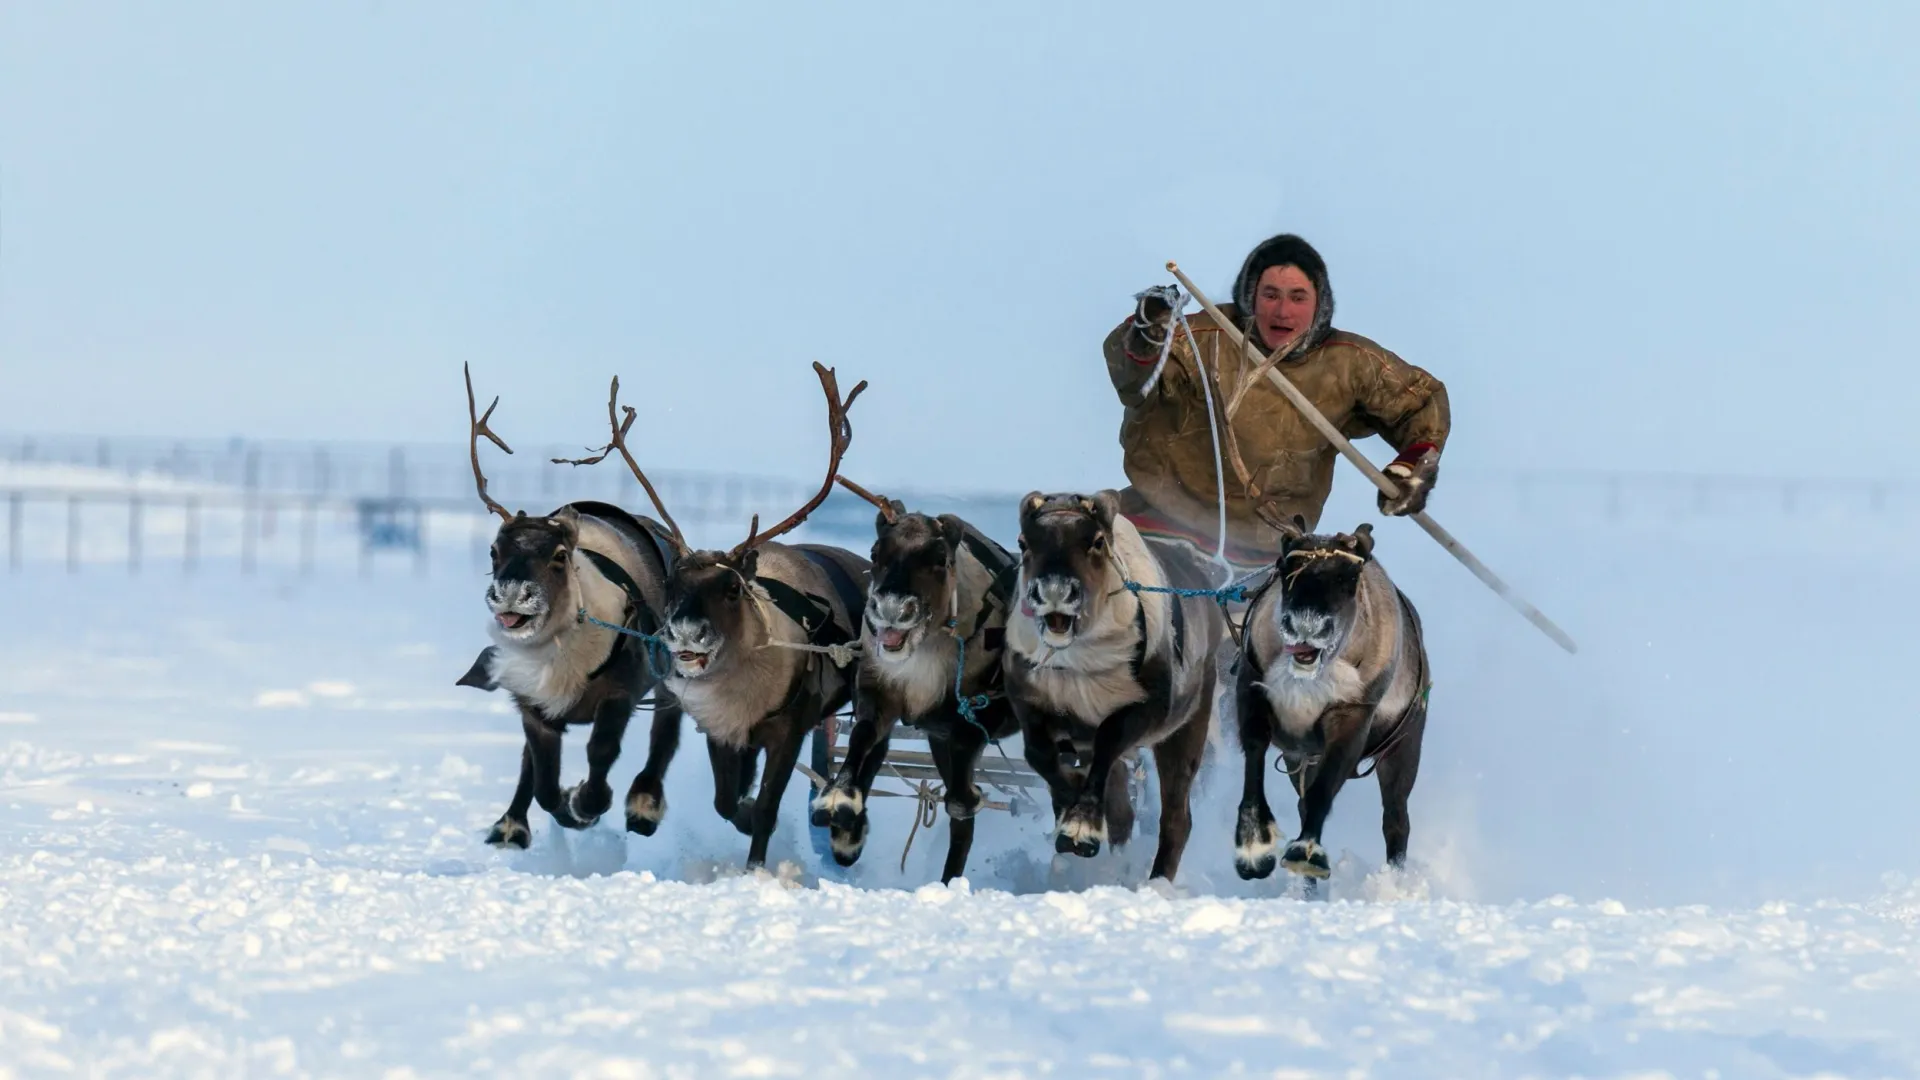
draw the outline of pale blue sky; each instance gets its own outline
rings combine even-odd
[[[517,442],[598,439],[608,375],[632,388],[657,463],[808,476],[823,457],[814,358],[874,384],[859,406],[849,472],[875,482],[970,488],[1082,487],[1118,481],[1117,416],[1097,344],[1172,257],[1221,296],[1247,247],[1281,228],[1305,233],[1330,260],[1342,326],[1368,335],[1447,380],[1456,417],[1453,468],[1573,467],[1904,476],[1913,457],[1914,299],[1920,272],[1920,5],[1908,3],[1315,4],[889,4],[129,3],[0,3],[0,430],[458,441],[465,435],[458,364],[472,360],[482,392],[504,394],[499,428]]]

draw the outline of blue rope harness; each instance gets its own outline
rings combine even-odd
[[[1256,579],[1273,572],[1273,567],[1263,567],[1240,577],[1223,587],[1207,589],[1178,588],[1162,586],[1153,586],[1130,580],[1123,582],[1123,587],[1137,595],[1141,593],[1167,594],[1183,598],[1201,598],[1212,599],[1224,606],[1234,603],[1246,602],[1250,596],[1248,584]]]
[[[588,614],[583,606],[577,610],[576,621],[580,623],[589,623],[642,641],[645,645],[645,657],[650,674],[657,680],[665,679],[671,672],[671,654],[665,643],[663,634],[649,634],[599,619]]]
[[[1235,584],[1219,588],[1207,589],[1178,588],[1146,585],[1135,581],[1127,581],[1122,584],[1126,589],[1136,594],[1145,593],[1168,594],[1183,598],[1204,598],[1213,599],[1223,604],[1242,602],[1248,599],[1248,593],[1244,585]]]
[[[955,634],[957,650],[954,690],[957,710],[962,718],[975,727],[992,743],[998,748],[999,743],[977,717],[977,712],[990,704],[991,698],[984,694],[968,696],[963,693],[963,681],[965,666],[965,639]],[[948,619],[947,628],[951,633],[958,626],[954,620]]]

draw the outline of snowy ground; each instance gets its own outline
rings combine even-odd
[[[412,1075],[787,1076],[834,1070],[889,1076],[1920,1076],[1920,885],[1920,811],[1907,772],[1920,743],[1902,669],[1914,636],[1894,597],[1920,595],[1920,566],[1883,522],[1653,526],[1557,536],[1539,527],[1455,528],[1583,641],[1579,659],[1561,657],[1404,526],[1382,527],[1382,554],[1435,625],[1436,709],[1414,810],[1413,873],[1403,882],[1381,876],[1376,787],[1349,786],[1328,836],[1345,857],[1329,902],[1305,902],[1231,872],[1232,770],[1212,765],[1177,899],[1136,889],[1146,846],[1057,877],[1040,818],[984,818],[970,886],[935,887],[945,820],[898,865],[909,822],[904,799],[878,803],[869,854],[850,874],[822,864],[804,827],[803,784],[791,787],[769,877],[740,876],[745,841],[709,811],[704,756],[691,741],[669,779],[670,815],[656,838],[627,837],[613,823],[566,835],[535,810],[533,851],[499,854],[479,842],[511,792],[519,737],[502,699],[451,686],[481,643],[480,579],[463,559],[299,579],[282,568],[248,579],[217,563],[193,576],[32,562],[0,591],[0,1075]],[[633,739],[613,778],[622,791],[642,753]]]

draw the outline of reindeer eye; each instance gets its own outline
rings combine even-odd
[[[568,549],[563,546],[556,549],[551,560],[557,563],[565,560],[569,553]]]
[[[1027,539],[1023,533],[1018,535],[1017,540],[1018,549],[1023,552],[1027,551],[1028,545]]]
[[[1107,537],[1105,533],[1096,533],[1092,540],[1091,547],[1094,552],[1105,552],[1107,545]]]

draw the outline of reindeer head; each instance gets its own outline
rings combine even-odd
[[[1281,642],[1291,662],[1285,670],[1299,678],[1317,677],[1326,658],[1340,655],[1357,621],[1359,591],[1363,573],[1371,558],[1374,543],[1371,524],[1360,524],[1352,534],[1317,535],[1308,533],[1304,517],[1296,516],[1291,523],[1281,523],[1282,545],[1277,567],[1280,600],[1273,610]]]
[[[503,520],[491,548],[491,577],[484,596],[492,618],[490,633],[496,643],[508,646],[523,646],[548,641],[567,625],[564,616],[574,603],[570,565],[578,534],[576,518],[569,510],[550,517],[529,517],[524,511],[511,513],[488,494],[488,483],[480,464],[478,447],[483,437],[508,454],[514,452],[488,425],[499,400],[497,396],[483,415],[477,413],[469,367],[463,365],[470,418],[470,452],[479,498]]]
[[[956,602],[958,556],[964,529],[958,517],[904,512],[904,507],[896,501],[876,517],[876,540],[871,549],[872,580],[865,612],[866,656],[884,663],[908,659],[925,638],[930,629],[942,625],[951,615]]]
[[[1056,650],[1071,645],[1081,627],[1097,623],[1105,605],[1121,592],[1125,578],[1113,556],[1112,539],[1119,498],[1110,490],[1091,495],[1030,493],[1021,502],[1019,542],[1024,590],[1017,600],[1021,614],[1037,620],[1041,643]]]
[[[758,553],[750,548],[740,557],[713,551],[692,552],[678,559],[667,583],[665,638],[677,675],[689,679],[706,676],[732,654],[754,650],[766,643],[767,626],[758,606],[760,600],[754,580]]]
[[[497,644],[522,646],[547,641],[563,629],[576,606],[570,562],[579,535],[574,515],[564,511],[553,517],[530,517],[521,512],[502,524],[491,547],[492,576],[486,591],[486,601],[494,620],[490,631]]]
[[[634,409],[627,407],[622,422],[617,402],[618,378],[613,380],[608,409],[612,440],[597,456],[568,462],[579,466],[598,463],[617,450],[649,496],[671,532],[677,555],[667,583],[664,637],[678,677],[690,679],[708,676],[730,656],[752,651],[766,643],[769,631],[761,603],[767,599],[764,588],[755,583],[759,546],[796,528],[826,499],[852,435],[846,411],[867,386],[862,381],[842,400],[834,371],[816,362],[813,366],[828,400],[830,452],[827,476],[818,493],[788,518],[764,533],[760,531],[758,514],[752,519],[747,540],[728,552],[690,550],[654,488],[625,444],[625,436],[634,423]]]

